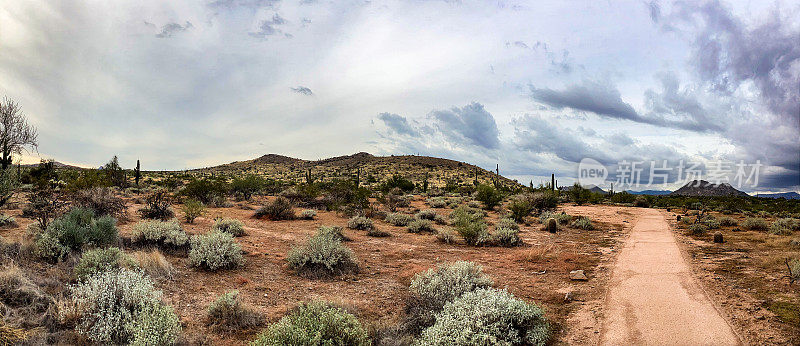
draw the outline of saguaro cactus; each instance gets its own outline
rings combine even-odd
[[[139,184],[141,176],[140,164],[140,160],[137,159],[137,162],[136,167],[134,171],[135,183],[138,188]]]

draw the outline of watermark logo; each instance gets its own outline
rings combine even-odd
[[[589,158],[583,158],[578,166],[578,183],[582,185],[591,185],[600,186],[604,184],[608,175],[608,169],[596,160]]]

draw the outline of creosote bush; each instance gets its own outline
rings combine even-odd
[[[117,270],[121,268],[132,269],[138,269],[138,264],[132,258],[116,247],[103,249],[102,248],[94,249],[84,252],[80,260],[73,270],[78,281],[83,281],[92,276],[98,273],[113,270]]]
[[[722,216],[724,217],[720,217],[719,220],[721,226],[736,226],[739,224],[738,223],[734,218],[727,216]]]
[[[212,226],[212,230],[228,233],[236,237],[245,235],[244,224],[242,221],[236,219],[230,218],[218,218]]]
[[[565,213],[548,212],[544,212],[540,214],[539,218],[542,223],[544,223],[550,218],[554,218],[557,222],[559,224],[564,225],[568,224],[571,220],[572,218],[573,217]]]
[[[693,235],[697,236],[700,236],[705,234],[708,228],[704,225],[701,223],[694,223],[696,224],[692,224],[689,228],[689,230]]]
[[[291,202],[287,199],[283,197],[277,197],[277,198],[263,206],[256,211],[254,216],[257,218],[266,218],[273,221],[284,220],[291,220],[295,218],[295,214]]]
[[[395,226],[406,226],[410,223],[415,220],[414,216],[408,214],[402,213],[388,213],[385,218],[384,221]]]
[[[430,220],[426,219],[416,219],[409,224],[407,228],[409,233],[421,233],[423,232],[436,233],[436,229],[434,228],[433,224]]]
[[[432,197],[426,200],[427,204],[432,208],[444,208],[448,206],[448,202],[446,198],[444,197]]]
[[[103,272],[90,277],[86,281],[71,287],[71,299],[59,312],[62,321],[68,324],[75,323],[77,331],[93,342],[99,344],[169,345],[175,342],[180,333],[180,326],[178,318],[171,307],[161,301],[162,292],[156,290],[152,281],[139,272],[123,269]]]
[[[372,220],[366,217],[362,216],[354,216],[348,220],[348,225],[347,223],[348,228],[360,230],[368,230],[374,227]]]
[[[188,245],[189,241],[189,236],[183,230],[179,222],[174,219],[170,221],[148,220],[137,223],[132,229],[131,238],[134,243],[150,244],[173,249],[182,248]]]
[[[67,214],[50,222],[45,230],[35,235],[34,251],[39,257],[51,260],[61,260],[72,251],[79,250],[86,244],[100,246],[112,244],[118,241],[118,231],[116,225],[116,219],[110,216],[103,216],[96,218],[93,210],[85,208],[74,208]]]
[[[215,230],[203,235],[196,235],[191,238],[191,247],[189,253],[189,259],[192,266],[203,268],[207,270],[214,271],[222,269],[232,269],[244,265],[244,260],[240,245],[236,242],[231,234]]]
[[[311,278],[334,276],[356,271],[358,269],[353,252],[342,243],[341,238],[341,233],[332,232],[335,228],[322,228],[302,246],[293,248],[288,254],[287,259],[290,269],[297,271],[300,274]]]
[[[485,214],[468,207],[459,207],[450,214],[451,223],[456,231],[465,241],[468,245],[478,245],[482,244],[488,240],[489,235],[484,218]]]
[[[583,216],[579,216],[575,218],[574,218],[570,224],[571,227],[586,230],[593,230],[594,226],[592,222],[588,217]]]
[[[368,334],[356,317],[341,308],[325,302],[317,301],[303,304],[262,333],[252,342],[250,346],[295,345],[338,345],[369,346],[370,342]]]
[[[205,208],[202,202],[195,199],[188,199],[183,202],[182,209],[184,213],[184,217],[187,223],[193,223],[195,219],[203,214]]]
[[[446,303],[451,302],[465,293],[480,288],[490,287],[494,282],[484,275],[481,266],[471,262],[460,261],[452,263],[439,265],[424,272],[416,274],[412,280],[410,288],[411,293],[406,308],[409,329],[416,333],[427,327],[431,326],[435,321],[434,315],[440,311]]]
[[[770,234],[781,235],[790,235],[794,232],[800,230],[800,220],[789,218],[776,219],[770,226],[769,231]]]
[[[239,296],[239,291],[233,290],[225,293],[219,297],[208,306],[207,312],[209,323],[214,329],[226,332],[233,332],[250,329],[260,325],[263,319],[262,316],[251,308],[246,306],[241,300]]]
[[[467,292],[445,305],[435,318],[435,324],[424,330],[421,336],[417,341],[416,345],[476,345],[485,344],[508,345],[545,345],[549,337],[549,326],[542,310],[534,304],[527,303],[515,297],[506,291],[488,288],[480,288],[470,292]]]
[[[483,203],[484,208],[488,209],[492,209],[496,206],[502,201],[503,197],[501,193],[496,189],[492,186],[487,184],[480,184],[476,189],[475,195],[475,199]]]
[[[756,231],[766,231],[769,227],[766,221],[762,218],[748,218],[743,222],[741,223],[741,227],[747,230]]]
[[[105,187],[94,187],[96,188],[87,189],[78,191],[75,196],[75,203],[79,206],[91,209],[99,216],[106,215],[117,216],[121,216],[125,214],[126,206],[125,202],[119,197],[115,195],[112,189]]]

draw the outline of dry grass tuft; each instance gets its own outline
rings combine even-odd
[[[153,249],[149,251],[138,251],[133,253],[132,256],[134,259],[145,272],[145,273],[154,278],[161,278],[172,279],[177,272],[177,271],[160,251],[156,249]]]

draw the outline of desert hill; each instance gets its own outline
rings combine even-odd
[[[304,182],[308,173],[315,181],[357,176],[360,168],[360,182],[368,185],[377,184],[396,173],[419,184],[426,179],[432,187],[443,187],[450,181],[460,184],[470,184],[474,182],[476,173],[480,182],[485,183],[491,182],[497,177],[495,173],[470,164],[448,159],[425,156],[410,155],[394,156],[377,156],[364,152],[341,156],[318,160],[306,160],[275,154],[269,154],[250,160],[233,162],[217,166],[192,170],[188,172],[197,175],[260,175],[270,179]],[[505,186],[518,186],[518,183],[500,175],[499,180]]]
[[[714,184],[704,180],[696,180],[688,183],[679,189],[669,194],[669,195],[684,196],[693,196],[697,197],[702,196],[749,196],[745,193],[734,188],[729,184],[725,183],[718,184]]]

